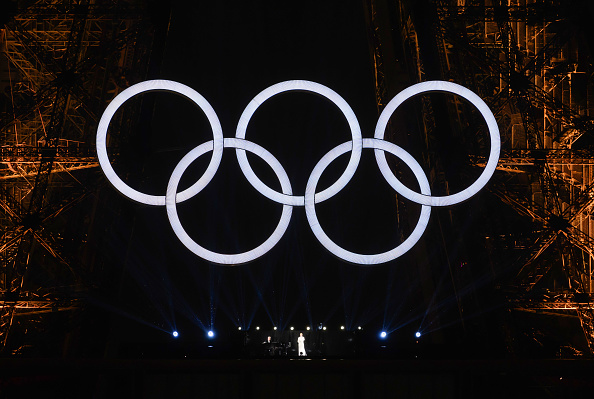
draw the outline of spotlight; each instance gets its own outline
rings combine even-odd
[[[421,336],[421,334],[418,330],[415,334],[416,338],[420,338]]]
[[[380,334],[380,336],[383,340],[384,339],[387,337],[387,333],[384,331],[383,330]]]
[[[273,328],[276,332],[277,328],[275,325]]]
[[[241,331],[242,329],[241,325],[240,327],[239,325],[238,330]]]
[[[207,334],[209,338],[213,338],[214,336],[214,332],[211,330],[209,330]]]
[[[325,331],[327,329],[325,325],[322,329]]]
[[[358,326],[358,330],[362,330],[362,327],[360,326]]]
[[[258,326],[256,326],[256,330],[260,330],[260,327]]]
[[[290,330],[293,331],[294,329],[293,325],[292,327],[291,325]]]
[[[306,329],[308,332],[310,330],[310,326],[307,326]]]
[[[343,330],[346,328],[343,326],[341,326],[340,329]]]
[[[172,334],[173,337],[176,338],[180,335],[179,334],[177,331],[173,331]]]

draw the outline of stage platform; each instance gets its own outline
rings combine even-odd
[[[588,397],[594,390],[594,360],[504,360],[346,359],[142,359],[39,359],[11,358],[0,360],[0,398],[24,397],[95,398],[307,398],[435,398],[572,397]]]

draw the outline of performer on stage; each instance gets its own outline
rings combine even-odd
[[[305,344],[304,346],[305,339],[302,332],[300,335],[298,338],[298,355],[301,356],[307,356],[305,349]]]

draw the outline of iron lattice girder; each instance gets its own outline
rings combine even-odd
[[[456,53],[462,51],[467,61],[471,60],[482,69],[498,75],[513,90],[511,94],[508,90],[501,90],[493,97],[489,96],[485,100],[492,108],[497,116],[509,102],[515,98],[525,102],[522,108],[531,107],[537,109],[547,109],[548,113],[572,129],[566,129],[564,133],[554,138],[565,147],[568,140],[574,141],[586,132],[594,128],[594,121],[590,118],[582,115],[563,102],[556,99],[544,90],[532,82],[533,75],[542,70],[543,66],[570,38],[569,31],[571,27],[566,27],[555,34],[539,52],[531,56],[522,52],[522,59],[527,60],[521,65],[515,64],[518,57],[502,62],[498,57],[492,56],[482,46],[475,46],[464,36],[459,34],[459,29],[450,28],[442,25],[439,31],[445,40],[455,46]],[[458,19],[450,19],[449,21],[458,21],[464,17],[459,15]],[[503,44],[510,46],[511,40],[505,40]],[[501,22],[500,26],[507,26],[508,22]],[[508,55],[520,50],[516,49],[515,51],[508,51]],[[448,20],[440,19],[440,25]]]
[[[83,159],[85,158],[70,162],[62,160],[58,160],[54,161],[54,168],[49,172],[53,174],[60,173],[69,173],[77,170],[97,168],[100,165],[96,159]],[[14,180],[32,177],[36,176],[38,172],[37,163],[31,162],[18,163],[18,170],[9,170],[6,172],[0,174],[0,180]]]
[[[87,162],[96,158],[96,151],[94,146],[79,145],[75,145],[69,146],[68,145],[62,146],[43,147],[39,146],[14,146],[0,147],[0,163],[19,163],[38,162],[41,157],[49,152],[53,152],[56,161],[67,162],[67,161],[84,160]]]
[[[73,281],[85,281],[86,271],[75,265],[69,264],[60,232],[50,231],[48,222],[77,204],[89,193],[73,175],[74,184],[65,181],[72,170],[93,168],[97,165],[94,148],[90,128],[98,119],[95,112],[100,112],[106,101],[116,94],[124,78],[124,73],[135,68],[130,77],[137,76],[138,58],[146,55],[144,47],[139,44],[140,37],[152,37],[145,27],[145,16],[140,8],[127,6],[124,2],[102,2],[99,7],[84,0],[66,2],[58,1],[39,1],[24,10],[13,19],[4,37],[10,41],[7,54],[13,65],[20,67],[22,77],[30,80],[15,91],[12,120],[4,118],[0,129],[2,141],[9,146],[0,148],[0,179],[5,181],[0,199],[7,229],[0,240],[2,292],[9,297],[0,304],[0,344],[5,348],[13,317],[54,310],[71,309],[79,304],[61,294],[45,298],[41,301],[29,300],[23,288],[31,285],[25,279],[32,247],[43,247],[42,257],[48,253],[58,262],[45,272],[52,274],[52,278],[62,278],[64,267],[70,269]],[[65,195],[58,195],[51,189],[62,186],[73,189]]]
[[[27,7],[26,13],[32,17],[42,17],[43,19],[64,18],[71,18],[78,15],[83,15],[89,19],[106,19],[110,20],[117,19],[130,19],[144,14],[145,10],[142,6],[115,0],[97,3],[87,4],[82,7],[78,4],[74,2],[66,2],[59,0],[40,0]],[[19,16],[25,18],[24,13]]]
[[[548,263],[536,267],[534,263],[539,256],[543,254],[548,247],[557,241],[559,234],[565,237],[569,243],[581,249],[594,258],[594,240],[572,224],[577,217],[582,215],[594,205],[593,195],[594,191],[594,183],[583,191],[580,197],[583,201],[576,199],[573,204],[558,214],[552,212],[548,209],[534,204],[522,197],[511,192],[499,189],[490,190],[503,201],[511,206],[520,214],[526,215],[539,222],[544,229],[527,252],[522,263],[523,265],[518,273],[518,277],[524,275],[521,285],[530,290],[552,266]],[[525,271],[534,267],[538,269],[526,275]]]
[[[19,179],[34,176],[38,174],[39,161],[43,157],[44,153],[51,152],[54,154],[54,166],[50,173],[60,173],[83,169],[94,168],[98,166],[98,163],[94,146],[81,145],[74,143],[76,145],[70,145],[61,146],[44,147],[38,146],[9,146],[0,148],[0,161],[5,167],[0,169],[0,180]]]
[[[593,72],[589,56],[576,56],[580,40],[574,40],[584,20],[582,10],[589,5],[588,0],[565,1],[554,0],[521,6],[490,6],[510,2],[478,0],[427,0],[424,4],[435,9],[419,10],[400,1],[401,21],[405,48],[410,45],[410,56],[417,73],[415,79],[424,80],[422,56],[414,26],[410,26],[415,16],[423,18],[435,11],[435,19],[423,25],[424,29],[430,28],[436,39],[424,42],[432,46],[427,52],[439,65],[442,79],[455,81],[465,85],[481,96],[495,115],[502,133],[502,150],[495,178],[489,185],[490,190],[519,214],[527,216],[534,221],[516,234],[492,232],[501,240],[497,245],[509,244],[510,254],[521,253],[520,258],[512,265],[502,265],[507,270],[515,266],[520,270],[509,287],[513,292],[512,308],[541,312],[548,311],[579,317],[590,348],[594,354],[593,302],[579,303],[572,297],[552,301],[541,298],[526,300],[517,298],[532,298],[539,293],[536,285],[545,275],[553,279],[562,278],[561,286],[569,286],[572,295],[592,289],[587,262],[593,258],[594,239],[586,233],[592,234],[592,209],[594,205],[594,185],[591,180],[594,169],[593,151],[572,149],[580,137],[594,130],[594,124],[583,98],[590,104],[590,80],[586,95],[581,84]],[[471,164],[483,168],[486,158],[470,155]],[[581,89],[575,98],[571,89],[577,88]]]
[[[51,298],[53,299],[27,300],[20,299],[16,301],[0,301],[0,309],[14,308],[15,315],[20,316],[25,316],[41,312],[39,311],[50,312],[71,310],[80,306],[80,301],[76,299],[70,300]]]
[[[530,166],[541,165],[545,163],[550,164],[590,165],[594,165],[594,158],[591,150],[569,149],[560,149],[502,149],[498,165],[499,167],[524,166]],[[470,159],[471,163],[482,168],[486,165],[486,157],[480,156],[470,155]]]
[[[571,300],[567,301],[543,302],[534,301],[520,302],[516,301],[513,306],[515,310],[558,317],[575,317],[579,318],[581,327],[587,342],[590,352],[594,354],[594,302],[580,303]]]
[[[589,295],[582,292],[568,291],[563,291],[555,292],[546,290],[538,293],[533,292],[521,294],[513,293],[513,296],[509,298],[510,303],[514,308],[528,310],[566,310],[589,309],[594,310],[594,299]]]
[[[577,303],[573,301],[557,302],[535,302],[529,301],[525,303],[514,303],[513,305],[515,309],[526,311],[530,311],[537,312],[547,310],[576,311],[574,310],[587,310],[594,311],[594,302],[587,303],[585,304],[581,303]]]
[[[577,12],[566,4],[553,4],[547,9],[539,8],[540,18],[534,19],[536,8],[530,6],[492,7],[482,6],[460,7],[450,6],[444,1],[435,1],[438,18],[436,26],[439,38],[452,45],[457,56],[462,53],[482,70],[499,77],[504,83],[495,94],[485,91],[485,100],[499,117],[518,108],[528,141],[535,149],[517,150],[503,150],[498,169],[513,172],[539,176],[544,204],[539,204],[505,188],[505,184],[492,191],[521,214],[528,215],[545,228],[540,237],[530,246],[518,277],[524,275],[522,285],[531,289],[550,268],[550,264],[537,265],[535,261],[550,245],[559,241],[559,234],[564,243],[582,249],[592,257],[592,239],[572,224],[588,214],[594,204],[593,185],[586,182],[577,182],[563,174],[561,166],[568,164],[575,168],[576,162],[587,167],[594,163],[591,151],[573,151],[568,148],[578,138],[594,126],[592,119],[584,116],[565,102],[554,97],[550,88],[540,86],[534,79],[570,40],[575,28],[570,22]],[[549,32],[541,45],[533,53],[521,47],[511,23],[513,21],[546,26]],[[540,116],[544,110],[550,126],[551,120],[566,126],[557,133],[553,133],[553,139],[559,143],[561,149],[546,149]],[[470,38],[468,28],[473,24],[485,24],[491,20],[499,35],[499,48],[494,41],[489,48],[484,36],[479,34]],[[571,187],[572,198],[570,204],[564,203],[559,193],[558,181]],[[456,72],[448,60],[445,76]],[[477,165],[484,165],[484,160],[474,156],[472,162]],[[466,23],[465,30],[460,31],[460,22]],[[545,79],[550,79],[553,72],[548,70]],[[460,66],[463,72],[468,68],[466,64]],[[445,51],[438,45],[440,54]]]
[[[524,5],[495,6],[481,5],[470,5],[454,6],[450,5],[445,1],[440,1],[437,8],[440,17],[445,18],[462,18],[467,21],[474,21],[479,22],[488,21],[492,22],[504,20],[508,21],[517,22],[537,23],[543,20],[552,20],[565,17],[568,14],[565,7],[560,7],[550,6],[545,3],[536,3]]]
[[[578,217],[589,213],[594,204],[594,181],[590,185],[586,186],[583,185],[573,186],[577,191],[573,198],[571,203],[562,210],[558,208],[544,207],[529,200],[522,196],[502,187],[494,187],[491,191],[501,199],[516,209],[519,213],[527,215],[543,223],[551,230],[567,230]]]
[[[69,112],[73,112],[83,106],[84,114],[96,122],[98,118],[93,110],[99,109],[99,100],[103,101],[102,95],[93,95],[84,85],[83,76],[89,75],[92,71],[102,67],[108,55],[117,52],[138,39],[142,34],[146,34],[146,29],[142,13],[133,11],[138,9],[124,7],[124,16],[130,16],[129,20],[122,20],[129,24],[115,32],[113,37],[104,37],[106,28],[96,25],[97,35],[101,35],[101,41],[100,46],[94,48],[92,52],[85,51],[83,55],[76,54],[66,67],[64,62],[49,62],[44,70],[48,78],[41,84],[33,77],[30,83],[39,85],[39,89],[34,91],[33,96],[27,96],[14,107],[14,120],[8,120],[3,123],[0,130],[5,130],[16,121],[30,119],[29,115],[46,104],[53,104],[57,88],[68,86],[70,94],[74,94],[78,101],[77,105],[68,107]],[[79,12],[74,14],[60,14],[58,18],[72,20],[72,16],[85,16],[87,25],[95,21],[104,21],[97,15]],[[35,13],[36,7],[32,7],[20,16],[32,14],[30,19],[39,20]],[[118,7],[109,8],[95,7],[88,7],[96,13],[102,10],[111,10],[117,14]],[[91,47],[87,36],[80,38],[79,47]],[[52,50],[43,47],[40,42],[42,55]],[[86,36],[89,30],[88,26],[81,26]],[[16,54],[22,59],[23,53],[18,51],[7,55]],[[19,62],[12,57],[13,62],[17,65],[27,61]],[[47,54],[41,58],[52,59]],[[69,26],[74,30],[74,26],[70,22]],[[65,47],[59,53],[64,53]],[[110,21],[107,17],[104,22]],[[61,60],[65,61],[62,56]]]
[[[12,247],[15,251],[18,246],[19,242],[22,238],[23,234],[28,230],[22,226],[18,226],[12,230],[7,230],[0,238],[0,253],[9,252]],[[0,272],[0,276],[6,273],[4,272]]]

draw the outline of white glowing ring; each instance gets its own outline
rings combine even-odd
[[[438,206],[446,206],[456,204],[466,200],[474,195],[487,184],[495,170],[499,159],[500,149],[500,133],[494,115],[484,101],[469,89],[454,83],[442,81],[428,81],[411,86],[399,93],[388,103],[378,119],[374,137],[378,139],[383,139],[387,124],[389,119],[396,109],[400,105],[406,100],[418,94],[429,92],[449,92],[465,98],[479,110],[487,124],[490,136],[490,153],[488,161],[483,171],[477,180],[467,188],[455,194],[444,196],[432,196],[412,191],[401,183],[390,170],[383,151],[375,150],[376,159],[384,177],[395,190],[409,200],[423,205]]]
[[[398,246],[384,253],[367,255],[351,252],[342,248],[332,241],[326,234],[318,221],[315,209],[315,192],[318,181],[326,167],[339,156],[350,150],[350,143],[346,142],[336,147],[326,154],[316,165],[309,178],[305,193],[305,211],[310,226],[318,241],[328,250],[336,256],[349,262],[365,265],[370,265],[384,263],[400,257],[416,244],[425,230],[429,220],[431,207],[426,205],[422,205],[419,221],[410,236]],[[428,180],[421,167],[409,153],[394,144],[378,139],[363,139],[363,148],[374,148],[378,151],[387,151],[398,157],[410,167],[419,183],[421,191],[424,195],[430,195],[430,188]],[[389,168],[387,164],[379,167]]]
[[[337,93],[322,85],[307,81],[290,81],[276,84],[261,92],[248,104],[239,121],[235,138],[223,138],[221,125],[216,114],[208,102],[194,90],[180,83],[164,80],[151,80],[134,85],[117,95],[106,109],[99,123],[97,135],[97,151],[100,165],[109,181],[124,195],[136,201],[151,205],[165,205],[170,222],[175,233],[185,246],[200,257],[214,263],[235,265],[248,262],[265,254],[282,238],[289,224],[293,206],[304,206],[311,229],[322,245],[335,255],[347,261],[366,265],[384,263],[392,260],[407,252],[420,238],[428,223],[431,206],[442,206],[456,204],[469,198],[484,186],[493,174],[497,164],[500,150],[500,140],[498,127],[492,112],[482,100],[468,89],[454,83],[438,81],[420,83],[407,88],[392,99],[381,114],[377,124],[374,139],[362,139],[359,124],[351,108]],[[213,131],[213,139],[191,150],[176,166],[169,181],[165,196],[153,196],[136,191],[127,185],[117,176],[108,159],[106,145],[106,137],[109,124],[117,109],[128,99],[143,92],[152,90],[176,92],[187,97],[197,104],[206,115]],[[396,145],[382,140],[389,118],[400,104],[412,96],[431,91],[449,92],[461,96],[478,108],[487,123],[491,139],[491,152],[485,169],[476,181],[466,189],[456,194],[440,197],[431,197],[429,183],[421,167],[411,155]],[[248,180],[258,191],[268,198],[284,205],[279,223],[269,238],[257,248],[238,254],[221,254],[210,251],[198,245],[185,232],[178,217],[176,204],[198,194],[212,179],[220,163],[224,147],[235,148],[241,169]],[[381,254],[363,255],[348,251],[335,244],[323,231],[316,216],[315,205],[335,195],[349,182],[356,170],[361,156],[362,148],[374,148],[377,162],[381,172],[391,186],[404,197],[422,205],[419,220],[411,235],[397,247]],[[283,167],[273,155],[262,147],[245,139],[247,126],[253,114],[262,103],[272,96],[289,90],[301,90],[317,93],[332,101],[344,114],[351,130],[352,140],[335,147],[320,160],[309,177],[304,196],[293,196],[290,181]],[[259,156],[270,165],[280,181],[282,193],[269,188],[257,177],[248,163],[245,151],[249,151]],[[394,176],[386,162],[384,151],[392,153],[408,165],[419,183],[421,194],[407,188]],[[346,169],[338,180],[327,189],[319,193],[315,192],[321,174],[334,159],[351,150],[351,157]],[[214,151],[206,172],[198,181],[181,193],[177,193],[179,182],[184,172],[193,161],[209,151]]]
[[[284,204],[280,220],[276,228],[266,241],[257,247],[249,251],[237,254],[222,254],[205,249],[195,242],[186,232],[182,226],[177,213],[176,200],[178,185],[183,173],[192,162],[212,148],[212,141],[198,146],[183,157],[174,170],[168,184],[165,203],[168,217],[173,230],[182,243],[195,254],[202,258],[214,263],[230,265],[235,265],[249,262],[263,255],[276,245],[284,234],[289,224],[292,213],[292,206]],[[259,156],[270,165],[280,181],[283,194],[291,195],[292,191],[289,179],[283,167],[270,152],[255,143],[235,138],[224,138],[224,148],[240,148],[251,152]]]
[[[201,108],[210,123],[213,133],[212,147],[208,149],[214,151],[211,160],[202,177],[190,187],[177,195],[177,201],[181,202],[195,195],[208,184],[216,172],[221,161],[223,149],[223,137],[222,128],[216,113],[212,107],[204,97],[190,87],[174,81],[164,80],[149,80],[134,85],[119,93],[109,104],[103,114],[98,126],[96,144],[99,163],[109,181],[116,189],[129,198],[138,202],[150,205],[165,205],[165,196],[158,196],[142,193],[132,188],[122,181],[111,166],[107,152],[106,136],[110,121],[121,105],[130,98],[141,93],[149,91],[171,91],[182,95],[188,98]]]
[[[350,143],[352,152],[349,162],[345,170],[338,180],[329,187],[315,196],[316,203],[321,202],[335,195],[349,182],[358,167],[362,150],[362,138],[360,126],[354,112],[345,100],[339,94],[327,87],[318,83],[304,80],[293,80],[279,83],[269,87],[258,94],[246,107],[239,120],[236,132],[236,138],[245,139],[248,124],[254,113],[263,102],[275,95],[288,91],[309,91],[320,95],[331,101],[341,110],[347,121],[351,131],[352,139]],[[304,196],[287,196],[270,189],[256,176],[249,163],[245,151],[236,150],[238,161],[242,171],[252,186],[262,194],[266,193],[275,195],[273,200],[283,204],[299,206],[304,206]]]

